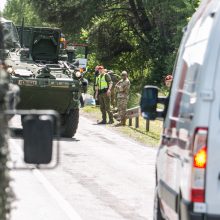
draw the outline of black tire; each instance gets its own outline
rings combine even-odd
[[[162,214],[160,208],[160,203],[158,195],[158,187],[155,188],[154,204],[154,215],[153,220],[165,220],[162,216]]]
[[[79,109],[71,109],[69,113],[64,115],[63,118],[61,126],[61,133],[62,137],[72,138],[75,134],[77,130],[79,121]]]

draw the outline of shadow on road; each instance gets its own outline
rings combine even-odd
[[[130,129],[141,134],[147,135],[145,134],[147,133],[136,128],[132,127],[129,126]],[[149,132],[148,131],[147,136],[153,139],[157,140],[157,138],[152,135],[151,136]]]
[[[23,129],[21,128],[10,128],[10,136],[15,139],[19,139],[23,138]],[[74,138],[64,138],[60,137],[60,141],[71,142],[78,142],[81,140]],[[55,134],[54,139],[57,139],[57,137]]]

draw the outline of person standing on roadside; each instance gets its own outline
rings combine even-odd
[[[170,74],[168,74],[165,78],[165,86],[168,88],[170,88],[172,84],[173,78],[174,77]]]
[[[121,78],[122,78],[115,86],[117,94],[117,102],[118,114],[120,118],[120,124],[119,122],[118,126],[125,126],[126,124],[126,115],[127,105],[129,97],[130,82],[128,78],[128,73],[125,71],[124,70],[121,74]]]
[[[110,101],[111,91],[113,84],[111,80],[111,78],[108,73],[107,74],[103,66],[99,66],[98,68],[99,72],[99,76],[97,77],[96,86],[96,94],[95,98],[99,100],[100,109],[102,114],[102,121],[97,124],[106,124],[107,122],[107,113],[109,117],[109,124],[113,124],[114,122],[113,118],[113,114],[110,107]]]
[[[113,111],[116,107],[116,100],[115,87],[119,80],[120,80],[120,76],[116,74],[111,70],[110,69],[107,73],[109,74],[113,83],[113,85],[111,91],[111,105],[113,109]]]
[[[167,113],[169,104],[170,96],[170,90],[172,85],[173,79],[173,78],[172,74],[168,74],[165,78],[164,82],[166,87],[167,87],[168,91],[167,92],[168,94],[165,100],[165,107],[163,115],[165,117]]]

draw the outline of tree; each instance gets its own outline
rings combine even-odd
[[[32,4],[30,4],[29,0],[8,0],[4,10],[3,12],[3,16],[8,19],[13,21],[15,24],[20,25],[21,25],[22,21],[23,17],[25,21],[25,25],[32,25],[41,26],[46,24],[35,11]]]
[[[60,27],[62,27],[64,31],[73,33],[77,33],[80,32],[81,28],[86,27],[91,19],[97,14],[101,13],[101,5],[99,1],[95,0],[45,0],[40,0],[34,1],[36,0],[30,0],[35,7],[36,10],[39,15],[47,21],[51,23],[53,23]],[[49,11],[50,13],[47,12]]]
[[[163,80],[164,75],[171,73],[182,33],[182,29],[187,23],[189,18],[198,6],[200,0],[108,0],[104,0],[100,1],[94,0],[9,0],[4,14],[15,16],[14,21],[18,16],[13,8],[20,7],[23,14],[27,16],[27,20],[34,24],[32,17],[36,16],[45,22],[56,25],[63,30],[71,41],[89,42],[92,59],[94,62],[103,64],[109,68],[117,70],[127,69],[130,73],[130,77],[134,83],[141,86],[141,83],[147,83],[160,84]],[[27,6],[27,2],[33,3]],[[31,10],[34,15],[30,16]]]

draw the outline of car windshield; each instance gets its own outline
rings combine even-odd
[[[4,48],[7,49],[20,48],[19,37],[16,29],[13,23],[9,21],[3,20],[2,22],[1,20],[1,25],[3,30],[4,44]]]

